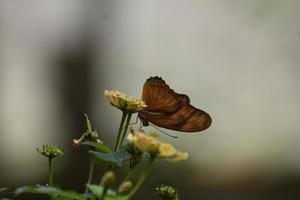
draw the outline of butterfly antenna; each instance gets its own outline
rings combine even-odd
[[[150,126],[154,128],[167,135],[170,137],[174,138],[178,138],[179,137],[175,136],[163,131],[157,127],[149,123]]]
[[[138,123],[138,114],[136,117],[136,121],[132,123],[128,124],[130,125],[134,125]]]

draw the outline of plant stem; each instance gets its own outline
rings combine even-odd
[[[122,116],[118,132],[118,134],[114,149],[114,151],[117,151],[118,149],[118,144],[121,137],[121,135],[122,131],[126,116],[128,115],[126,114],[128,113],[124,112],[123,111]]]
[[[109,188],[105,187],[104,186],[102,194],[100,198],[100,200],[104,200],[105,195],[106,197],[107,189]]]
[[[94,170],[95,166],[94,161],[92,155],[90,155],[90,166],[89,175],[88,179],[87,184],[91,184],[91,183],[93,179]],[[85,193],[89,192],[88,191],[88,189],[86,185]]]
[[[125,200],[129,200],[139,189],[145,180],[150,171],[155,159],[155,157],[151,157],[145,169],[142,174],[139,178],[137,182],[134,187],[128,195],[126,195]]]
[[[131,169],[130,169],[125,178],[124,178],[122,182],[124,182],[130,179],[133,173],[134,169],[135,168]]]
[[[124,124],[125,120],[127,116],[127,112],[123,111],[121,121],[119,127],[117,138],[116,142],[115,143],[114,151],[115,153],[118,149],[118,145],[120,141],[121,137]],[[109,164],[107,171],[111,170],[113,167],[113,165],[111,164]]]
[[[48,162],[49,166],[48,180],[48,184],[49,186],[53,185],[53,164],[52,160],[53,162],[52,158],[47,159],[49,160],[49,164]]]
[[[129,124],[131,119],[132,113],[129,113],[127,116],[127,117],[124,128],[122,133],[121,140],[120,139],[119,143],[117,147],[117,150],[121,147],[127,132]]]

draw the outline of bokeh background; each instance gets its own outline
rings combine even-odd
[[[180,138],[174,140],[162,134],[161,138],[172,143],[180,149],[190,152],[189,160],[179,163],[157,162],[146,184],[134,199],[158,199],[153,192],[153,185],[165,183],[178,187],[184,200],[203,199],[207,200],[268,199],[276,200],[299,199],[300,175],[300,122],[300,89],[300,33],[299,16],[300,1],[286,0],[237,0],[163,0],[109,0],[55,0],[47,1],[29,0],[25,1],[0,0],[0,187],[26,185],[37,183],[44,184],[47,180],[47,161],[34,150],[46,142],[61,145],[65,150],[64,158],[56,159],[56,181],[65,188],[82,190],[88,174],[88,157],[85,148],[74,149],[71,144],[72,138],[78,138],[85,129],[83,113],[88,113],[94,126],[103,140],[112,146],[120,119],[121,113],[107,103],[103,95],[104,89],[117,89],[133,96],[141,96],[142,86],[146,78],[155,75],[161,76],[177,92],[189,95],[193,105],[210,113],[213,119],[212,127],[201,133],[180,133],[168,131]],[[103,173],[105,166],[100,166],[97,170],[98,178]],[[18,199],[33,198],[23,196]]]

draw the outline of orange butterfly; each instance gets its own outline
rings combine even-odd
[[[138,116],[142,122],[144,126],[148,126],[150,122],[158,126],[169,129],[178,131],[189,132],[194,132],[201,131],[206,129],[210,126],[212,121],[209,114],[191,105],[190,104],[190,100],[188,96],[183,94],[179,94],[170,89],[163,79],[159,77],[149,77],[144,84],[143,89],[142,100],[146,102],[147,107],[139,112]]]

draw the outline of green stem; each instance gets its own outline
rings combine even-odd
[[[105,187],[104,186],[102,194],[100,198],[100,200],[104,200],[105,195],[106,197],[107,189],[109,188]]]
[[[131,169],[130,169],[125,178],[124,178],[122,182],[124,182],[130,179],[133,173],[134,169],[135,168]]]
[[[53,164],[52,160],[53,162],[52,158],[49,158],[49,164],[48,162],[49,166],[48,180],[48,184],[49,186],[53,185]]]
[[[89,175],[88,179],[87,184],[91,184],[91,183],[93,179],[94,170],[95,166],[94,160],[91,154],[90,159],[90,166]],[[88,191],[88,189],[86,185],[85,193],[89,192]]]
[[[123,111],[121,120],[118,132],[117,139],[115,143],[114,151],[115,153],[118,149],[118,145],[120,141],[121,137],[124,124],[125,120],[127,116],[127,112],[125,112]],[[109,164],[107,171],[111,170],[113,167],[113,165],[111,164]]]
[[[125,119],[127,115],[127,114],[128,113],[124,112],[123,111],[122,116],[118,132],[118,134],[114,149],[114,151],[117,151],[118,147],[118,144],[121,137],[122,130],[124,125]]]
[[[131,118],[132,114],[133,113],[129,113],[127,117],[123,131],[121,135],[122,135],[121,137],[121,141],[120,139],[119,143],[117,147],[117,150],[121,147],[126,135]]]
[[[149,173],[154,162],[155,158],[156,157],[151,157],[145,169],[142,174],[139,178],[137,182],[134,187],[128,195],[126,195],[125,200],[129,200],[139,189],[145,180]]]

